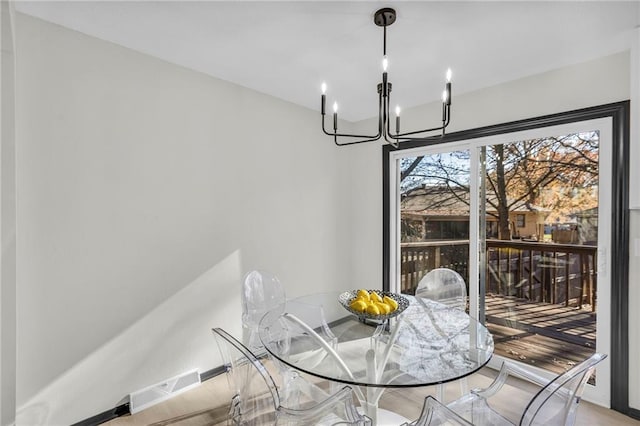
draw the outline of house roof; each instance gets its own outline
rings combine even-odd
[[[405,213],[424,216],[469,216],[469,194],[468,190],[460,188],[450,188],[440,185],[433,186],[423,186],[412,189],[403,194],[401,200],[401,210]],[[529,204],[522,203],[510,209],[511,212],[537,212],[544,213],[551,210]],[[489,193],[487,197],[488,202],[487,207],[487,212],[497,212],[490,202],[496,203],[497,200],[495,194]]]

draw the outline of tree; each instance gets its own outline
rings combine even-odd
[[[498,234],[500,239],[511,239],[509,212],[522,207],[532,211],[539,207],[552,210],[556,216],[567,216],[573,211],[597,206],[598,164],[598,148],[599,136],[597,132],[586,132],[561,136],[527,140],[485,147],[486,169],[485,179],[487,191],[486,201],[498,220]],[[447,187],[450,195],[438,197],[432,202],[441,205],[448,200],[469,201],[460,195],[468,190],[470,169],[469,164],[469,153],[464,150],[450,153],[404,159],[401,165],[401,189],[404,193],[419,186]]]

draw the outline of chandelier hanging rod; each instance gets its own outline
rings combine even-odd
[[[325,134],[332,137],[336,145],[343,146],[375,141],[381,139],[397,148],[400,142],[413,141],[425,141],[430,136],[411,137],[420,134],[441,131],[441,136],[445,136],[445,129],[449,125],[451,117],[451,70],[447,69],[445,88],[442,95],[442,125],[425,129],[406,132],[400,132],[400,107],[396,106],[395,117],[395,133],[391,131],[389,107],[390,103],[390,94],[392,90],[392,85],[388,80],[388,61],[386,53],[387,37],[387,27],[396,21],[396,11],[391,8],[382,8],[374,13],[374,24],[383,27],[383,56],[382,65],[383,69],[382,82],[377,84],[378,99],[378,131],[376,135],[362,135],[342,133],[338,133],[338,106],[336,101],[333,105],[333,132],[327,131],[325,126],[326,104],[326,83],[322,83],[321,106],[322,129]],[[339,138],[360,139],[353,141],[339,141]]]

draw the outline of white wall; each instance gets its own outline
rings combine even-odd
[[[346,156],[319,132],[317,113],[18,13],[17,28],[17,102],[18,350],[17,380],[18,424],[70,424],[116,406],[126,394],[196,367],[203,371],[219,365],[210,328],[218,325],[237,333],[240,329],[239,285],[242,275],[251,268],[263,268],[278,273],[291,295],[324,289],[349,287],[349,240],[347,220]]]
[[[0,5],[0,37],[1,45],[0,68],[0,129],[1,135],[0,158],[0,239],[1,243],[0,274],[0,425],[13,424],[16,400],[15,387],[16,347],[16,241],[15,158],[15,96],[14,83],[15,75],[14,12],[12,3],[2,1]]]
[[[451,132],[469,129],[625,100],[630,98],[630,88],[632,79],[637,88],[638,73],[630,73],[630,52],[626,51],[611,56],[533,76],[470,93],[454,96],[452,107],[452,122],[447,131]],[[382,272],[379,265],[382,254],[382,218],[379,212],[382,201],[382,159],[380,145],[370,144],[351,151],[352,212],[376,212],[358,216],[360,220],[354,220],[351,235],[356,240],[364,241],[353,258],[353,271],[368,271],[367,279],[379,283],[382,279]],[[629,339],[630,349],[630,406],[640,410],[640,360],[637,355],[640,351],[640,328],[631,326]],[[438,124],[441,114],[441,103],[436,103],[402,111],[403,128],[407,131]],[[640,319],[638,310],[633,307],[640,305],[640,270],[632,257],[630,272],[630,324],[637,324]],[[631,214],[631,235],[640,238],[640,215],[636,212]],[[637,134],[631,142],[632,148],[631,170],[640,161]],[[370,120],[357,123],[356,130],[365,131],[375,125]],[[637,110],[632,120],[638,121]],[[424,122],[431,118],[433,122]]]

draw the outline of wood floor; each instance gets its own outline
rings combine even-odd
[[[177,396],[169,401],[156,405],[134,415],[122,416],[104,424],[114,426],[209,426],[226,424],[227,404],[230,398],[226,377],[222,374],[204,382],[197,388]],[[430,394],[435,396],[435,388],[431,387],[389,390],[384,393],[380,401],[380,407],[398,413],[411,420],[419,417],[424,397]],[[515,380],[508,383],[496,397],[489,401],[491,405],[517,424],[519,414],[523,411],[535,388],[531,384]],[[582,401],[578,410],[577,424],[588,426],[640,426],[640,422],[613,411]],[[469,378],[469,387],[484,387],[490,383],[495,374],[494,370],[484,369]],[[456,398],[460,391],[456,383],[447,385],[445,399],[449,401]]]
[[[487,326],[493,336],[496,354],[522,362],[537,366],[560,374],[593,354],[596,346],[596,314],[590,310],[545,303],[535,303],[511,297],[486,295],[486,310]]]

